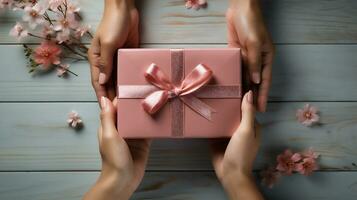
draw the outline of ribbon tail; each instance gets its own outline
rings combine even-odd
[[[152,114],[156,113],[168,100],[169,96],[167,91],[163,90],[159,90],[152,93],[148,96],[142,101],[142,106],[147,113]]]
[[[211,107],[193,95],[192,94],[188,94],[188,95],[178,97],[186,104],[186,105],[199,114],[205,118],[210,121],[212,121],[212,116],[216,111]]]

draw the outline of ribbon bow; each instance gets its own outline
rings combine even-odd
[[[164,73],[157,65],[153,63],[148,68],[145,73],[145,77],[148,82],[160,89],[151,93],[143,100],[142,105],[145,111],[150,114],[154,114],[155,113],[166,104],[169,99],[174,98],[178,98],[184,103],[192,109],[207,119],[211,121],[211,115],[215,110],[200,100],[191,93],[193,93],[209,82],[213,74],[212,70],[206,66],[202,64],[197,65],[181,82],[180,85],[176,85],[171,82]]]

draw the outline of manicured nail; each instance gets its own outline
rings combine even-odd
[[[107,110],[108,106],[107,98],[103,96],[101,98],[101,103],[100,101],[101,105],[101,106],[103,110]]]
[[[99,76],[99,84],[101,84],[101,85],[105,84],[106,78],[106,74],[102,73],[100,73]]]
[[[250,90],[247,95],[247,99],[248,103],[253,104],[253,94],[251,90]]]
[[[253,72],[252,77],[252,81],[256,84],[260,84],[260,73],[258,72]]]

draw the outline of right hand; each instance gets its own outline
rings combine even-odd
[[[101,21],[98,27],[89,49],[88,54],[90,64],[92,85],[96,93],[98,103],[102,95],[112,100],[115,96],[115,86],[116,74],[113,73],[114,70],[113,65],[113,60],[116,54],[117,48],[128,47],[138,47],[139,43],[139,31],[138,33],[139,17],[138,12],[134,4],[133,0],[106,0],[104,11]]]
[[[252,175],[253,165],[257,155],[260,143],[260,127],[255,121],[255,108],[253,104],[253,95],[252,91],[245,94],[242,103],[242,119],[239,126],[232,136],[228,144],[224,141],[215,140],[212,145],[213,149],[213,165],[218,178],[229,195],[233,200],[242,199],[263,199],[260,193],[257,189]]]

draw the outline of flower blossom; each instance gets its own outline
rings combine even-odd
[[[57,38],[56,39],[61,43],[66,41],[69,40],[71,31],[72,29],[75,30],[78,26],[79,24],[74,15],[73,15],[70,14],[65,17],[62,16],[54,26],[54,30],[58,32],[57,34]]]
[[[296,171],[297,166],[297,162],[299,162],[302,158],[301,154],[297,153],[292,153],[292,151],[288,149],[281,154],[277,156],[277,160],[278,164],[276,168],[279,171],[285,174],[286,175],[291,175],[293,171]]]
[[[206,0],[186,0],[186,2],[185,6],[187,9],[191,9],[192,8],[196,10],[200,10],[198,9],[205,7],[207,4]]]
[[[80,6],[79,8],[78,3],[74,2],[69,2],[67,5],[67,12],[71,14],[76,13],[80,11]]]
[[[301,163],[297,164],[297,166],[296,171],[306,176],[308,176],[314,171],[318,169],[319,169],[318,165],[315,159],[314,159],[310,157],[306,157],[308,158],[304,158]]]
[[[15,37],[19,40],[27,36],[28,36],[28,31],[25,29],[24,28],[18,21],[15,26],[11,29],[9,34],[11,34],[9,35]]]
[[[42,41],[41,45],[37,47],[34,51],[34,59],[37,64],[42,64],[42,65],[45,69],[49,67],[51,64],[55,64],[56,65],[60,64],[60,60],[59,55],[61,54],[61,50],[60,47],[53,42],[47,41],[43,42]]]
[[[11,8],[14,2],[13,0],[0,0],[0,9],[9,8]]]
[[[61,65],[57,66],[56,71],[57,69],[57,76],[59,77],[63,77],[67,74],[69,67],[69,65],[67,64],[59,64]]]
[[[82,125],[82,121],[79,115],[76,111],[71,111],[68,115],[67,123],[73,128],[78,128]]]
[[[53,10],[58,10],[56,9],[64,3],[64,0],[49,0],[48,3],[48,7]]]
[[[79,39],[79,38],[83,37],[85,33],[89,32],[89,31],[91,27],[92,26],[88,25],[86,26],[82,26],[76,29],[74,35],[75,33],[75,37]]]
[[[33,6],[27,6],[24,8],[25,14],[23,17],[23,20],[29,23],[30,28],[34,29],[38,25],[44,22],[44,19],[42,15],[45,13],[45,9],[38,3],[36,5],[32,7]]]
[[[303,109],[298,109],[296,113],[297,120],[302,124],[306,126],[311,126],[316,123],[319,122],[320,117],[319,117],[317,108],[313,106],[309,105],[311,104],[306,104]]]
[[[267,169],[262,171],[260,174],[262,178],[262,184],[268,187],[268,188],[272,188],[278,181],[281,176],[279,172],[274,169],[274,168],[271,167]]]

